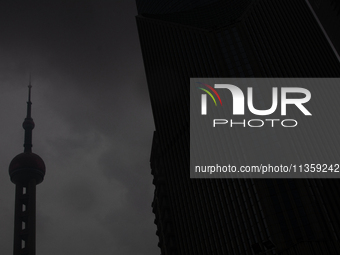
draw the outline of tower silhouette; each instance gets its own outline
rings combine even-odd
[[[41,157],[36,154],[32,153],[32,131],[35,125],[31,116],[31,81],[28,87],[29,89],[27,107],[27,115],[23,123],[23,127],[25,131],[24,146],[24,152],[14,157],[9,166],[9,174],[12,182],[16,185],[15,198],[14,234],[13,255],[35,255],[36,218],[36,185],[43,181],[45,173],[45,165]]]

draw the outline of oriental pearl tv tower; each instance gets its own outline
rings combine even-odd
[[[15,198],[14,234],[14,244],[13,255],[35,255],[36,217],[36,185],[43,181],[45,173],[45,165],[43,160],[36,154],[32,153],[32,131],[35,125],[31,116],[31,82],[29,82],[29,86],[27,108],[27,115],[23,123],[23,127],[25,131],[24,146],[24,152],[14,157],[9,166],[9,174],[12,182],[16,185]]]

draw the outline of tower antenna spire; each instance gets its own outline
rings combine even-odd
[[[29,91],[28,102],[31,102],[31,87],[32,89],[31,80],[31,75],[30,73],[29,80],[29,86],[28,84]]]
[[[27,115],[23,123],[23,127],[25,130],[24,150],[24,152],[32,152],[32,131],[35,125],[31,116],[31,104],[32,106],[31,97],[31,87],[32,89],[31,80],[31,73],[30,75],[28,88],[29,88],[28,94],[27,111]]]

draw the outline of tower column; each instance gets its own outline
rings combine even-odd
[[[28,253],[26,254],[35,255],[36,235],[36,181],[35,179],[31,179],[28,184],[27,187],[27,193],[28,197],[27,202],[28,200],[27,207],[27,233],[26,248]]]
[[[22,254],[35,255],[35,247],[36,225],[36,179],[31,179],[26,185],[22,184],[16,184],[15,206],[14,239],[14,245],[13,254],[16,255],[24,255]]]
[[[24,188],[22,184],[16,184],[15,199],[15,207],[14,228],[14,239],[13,254],[15,255],[20,254],[22,248],[22,244],[23,242],[21,237],[20,234],[22,232],[22,228],[25,223],[23,223],[24,218],[23,207],[24,195],[23,190]]]

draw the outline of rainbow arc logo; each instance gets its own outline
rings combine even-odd
[[[207,99],[206,94],[202,94],[201,98],[202,102],[202,106],[201,113],[202,115],[206,115],[207,114],[207,110],[206,103]],[[214,88],[207,84],[199,82],[196,83],[201,84],[205,86],[213,92],[217,97],[222,107],[222,102],[220,97],[216,90]],[[213,100],[215,104],[216,107],[217,105],[216,101],[212,93],[208,90],[204,88],[200,87],[197,87],[208,94]]]

